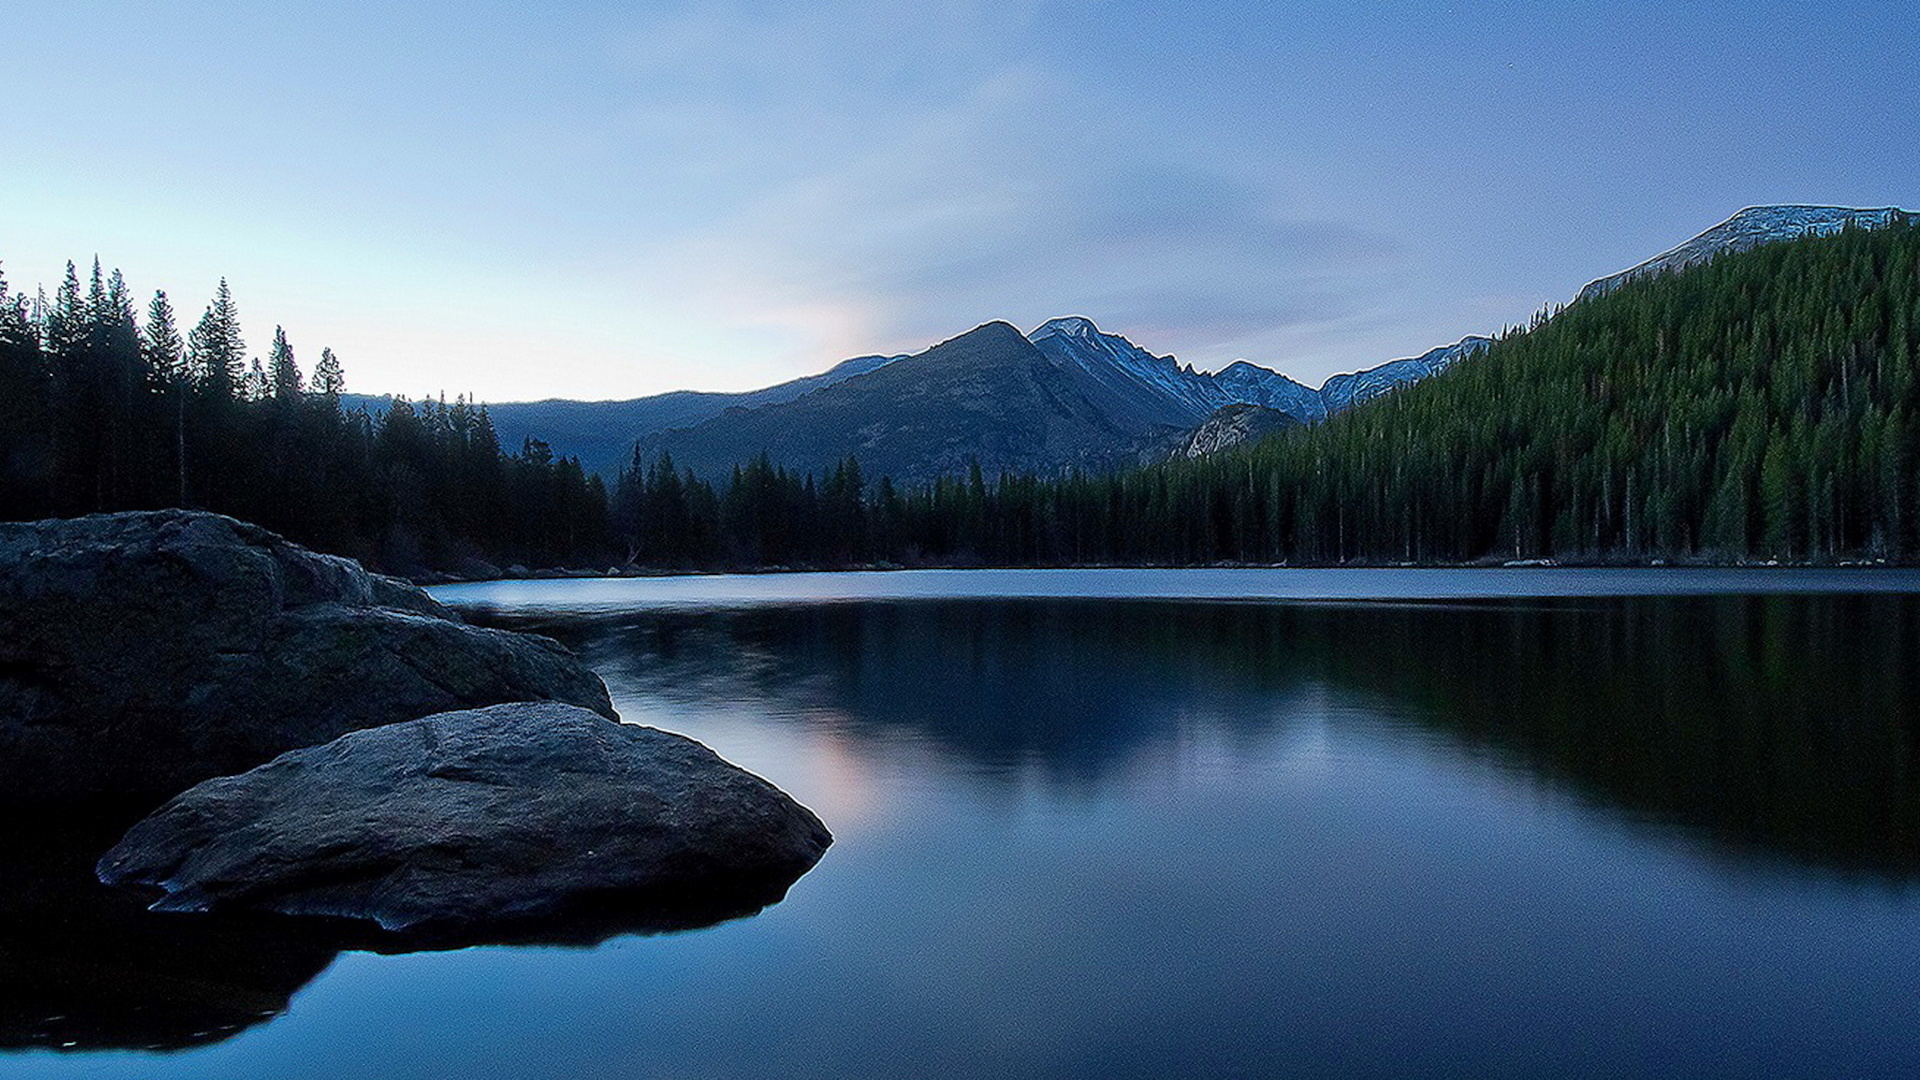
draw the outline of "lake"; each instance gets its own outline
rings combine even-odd
[[[1920,573],[1879,570],[1232,570],[916,572],[488,583],[435,590],[477,622],[544,631],[572,645],[603,675],[624,718],[693,735],[813,807],[837,838],[819,866],[761,914],[686,933],[618,937],[593,947],[491,947],[394,955],[320,948],[271,926],[149,914],[62,880],[66,862],[10,848],[18,883],[0,949],[0,1077],[412,1077],[1913,1076],[1920,1052]]]

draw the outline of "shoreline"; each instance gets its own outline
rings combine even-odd
[[[1164,564],[1158,563],[980,564],[935,563],[910,566],[886,563],[685,569],[629,566],[598,571],[584,568],[545,568],[487,576],[466,576],[444,571],[399,576],[421,587],[518,581],[565,580],[613,580],[855,573],[883,574],[911,571],[1003,571],[1024,570],[1069,571],[1223,569],[1232,570],[1614,570],[1635,569],[1794,570],[1833,569],[1898,571],[1920,569],[1920,562],[1898,562],[1880,558],[1851,558],[1816,561],[1728,561],[1682,557],[1664,557],[1648,559],[1484,559],[1462,562],[1379,561],[1253,563],[1233,561]]]

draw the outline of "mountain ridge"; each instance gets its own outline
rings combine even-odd
[[[512,452],[530,438],[549,444],[559,455],[579,458],[585,470],[610,479],[629,462],[634,444],[648,432],[692,425],[731,409],[782,403],[851,377],[863,374],[903,357],[874,354],[847,359],[820,373],[804,376],[755,390],[738,392],[679,390],[638,398],[589,401],[561,398],[487,404],[488,413],[501,446]],[[365,408],[377,415],[387,409],[394,395],[342,394],[345,408]]]
[[[961,473],[976,463],[988,476],[1006,472],[1056,472],[1069,466],[1102,471],[1126,460],[1134,440],[1086,396],[1072,374],[1058,366],[1012,325],[996,319],[914,354],[783,403],[722,413],[695,426],[658,433],[639,441],[644,456],[672,455],[676,465],[702,475],[718,475],[765,452],[778,465],[801,472],[820,472],[854,456],[868,473],[908,483]]]
[[[1164,460],[1195,445],[1220,446],[1234,440],[1195,433],[1233,407],[1252,406],[1285,418],[1288,424],[1239,418],[1235,440],[1287,426],[1314,424],[1358,403],[1438,371],[1485,346],[1490,339],[1475,337],[1359,372],[1333,376],[1320,391],[1243,360],[1218,373],[1202,372],[1141,348],[1121,335],[1104,332],[1089,317],[1074,314],[1049,320],[1025,335],[1004,321],[992,321],[935,346],[788,401],[750,409],[731,409],[689,427],[654,432],[639,439],[639,453],[649,461],[670,454],[677,466],[708,476],[765,455],[775,464],[803,472],[820,472],[852,456],[868,471],[906,483],[961,473],[976,463],[990,476],[1005,471],[1052,475],[1075,469],[1094,472]],[[968,417],[972,427],[954,427],[955,417]],[[904,437],[907,429],[919,431],[918,444]]]
[[[489,406],[501,443],[511,449],[532,436],[609,478],[639,450],[653,456],[665,451],[701,471],[723,470],[767,453],[776,464],[815,471],[852,456],[905,482],[962,469],[970,462],[1049,474],[1072,468],[1101,470],[1155,461],[1184,451],[1199,428],[1233,406],[1258,406],[1310,426],[1396,389],[1447,370],[1490,346],[1493,339],[1473,334],[1423,353],[1328,377],[1316,389],[1244,358],[1207,373],[1106,331],[1082,314],[1052,317],[1026,334],[998,319],[911,355],[854,357],[821,373],[734,395],[683,390],[626,401],[578,402],[560,399]],[[1685,269],[1719,255],[1807,235],[1827,235],[1850,227],[1875,228],[1916,218],[1905,210],[1786,204],[1748,207],[1672,249],[1586,285],[1572,303],[1593,299],[1638,278]],[[949,406],[980,424],[969,453],[958,449],[966,439],[928,411],[949,371],[922,361],[904,369],[929,383],[909,386],[898,365],[932,354],[950,360],[962,351],[975,360],[991,354],[1013,365],[995,389],[973,368],[968,386],[951,388]],[[881,445],[904,445],[888,410],[907,410],[929,434],[926,459],[918,462]],[[996,347],[955,351],[949,345],[983,331]],[[1012,342],[1018,336],[1060,376],[1028,370],[1035,357]],[[804,432],[807,416],[835,417],[831,431]],[[1009,395],[998,411],[981,411],[981,393]],[[1024,407],[1049,409],[1051,417],[1029,416],[1027,430],[1015,432]],[[1082,443],[1063,443],[1066,419],[1074,418]],[[836,395],[823,404],[793,407],[829,390]]]
[[[1849,228],[1881,228],[1893,223],[1915,220],[1917,215],[1897,207],[1861,208],[1807,204],[1764,204],[1742,208],[1733,215],[1679,245],[1627,269],[1589,282],[1577,295],[1576,302],[1604,294],[1641,277],[1685,269],[1725,252],[1745,251],[1761,245],[1808,236],[1825,236]]]
[[[1217,372],[1201,372],[1168,356],[1156,355],[1118,334],[1108,333],[1084,315],[1051,318],[1022,337],[1073,379],[1078,391],[1115,431],[1110,447],[1073,454],[1073,461],[1096,469],[1148,462],[1175,450],[1198,427],[1223,408],[1244,403],[1278,411],[1303,424],[1316,423],[1360,401],[1440,370],[1488,340],[1477,337],[1358,371],[1330,376],[1318,389],[1242,358]],[[511,452],[530,438],[548,444],[556,454],[579,458],[586,471],[610,478],[630,463],[637,443],[653,451],[673,445],[666,433],[699,428],[718,418],[781,405],[870,374],[916,354],[870,355],[844,360],[823,372],[746,392],[672,391],[640,398],[590,401],[560,398],[487,404],[498,442]],[[347,394],[342,404],[379,414],[389,406],[392,396]],[[974,329],[998,324],[1019,335],[1012,325],[997,319]],[[746,461],[770,446],[743,450]]]

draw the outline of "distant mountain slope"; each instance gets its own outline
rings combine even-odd
[[[1746,251],[1761,245],[1810,236],[1827,236],[1848,228],[1880,228],[1895,222],[1912,220],[1916,215],[1896,208],[1862,209],[1829,206],[1775,205],[1744,208],[1727,220],[1672,249],[1624,271],[1591,282],[1582,289],[1576,300],[1586,300],[1609,292],[1624,283],[1645,276],[1685,269],[1725,252]]]
[[[1484,347],[1490,339],[1473,336],[1413,358],[1396,360],[1354,373],[1331,376],[1318,391],[1267,368],[1240,359],[1216,374],[1181,366],[1172,357],[1152,355],[1121,336],[1102,332],[1090,319],[1074,316],[1050,320],[1028,335],[1037,348],[1080,379],[1084,393],[1122,429],[1143,435],[1170,427],[1190,429],[1224,407],[1239,404],[1259,405],[1288,415],[1300,423],[1314,423],[1383,392],[1435,373]]]
[[[1336,376],[1320,391],[1242,359],[1219,373],[1199,372],[1167,356],[1154,356],[1122,336],[1103,332],[1089,318],[1072,316],[1048,320],[1025,338],[1060,374],[1051,392],[1084,404],[1097,419],[1084,441],[1071,445],[1041,431],[1045,418],[1021,418],[1010,404],[979,432],[978,446],[950,458],[960,470],[975,456],[985,468],[1002,457],[1030,462],[1026,467],[1045,474],[1071,467],[1102,469],[1160,459],[1183,446],[1195,428],[1226,406],[1248,404],[1274,410],[1300,423],[1316,423],[1361,400],[1436,372],[1485,343],[1480,337],[1349,375]],[[511,452],[533,437],[610,479],[630,461],[637,443],[649,454],[669,448],[686,464],[725,470],[767,451],[777,464],[799,469],[804,461],[831,464],[853,453],[870,469],[871,439],[852,430],[802,432],[799,417],[831,414],[832,410],[802,410],[749,421],[739,419],[741,412],[788,404],[891,365],[907,357],[873,355],[843,361],[826,372],[744,393],[681,391],[621,401],[548,400],[489,404],[488,411],[500,444]],[[343,395],[344,406],[383,413],[391,400],[385,396]],[[908,462],[896,479],[934,475],[929,462]],[[1053,457],[1008,449],[1021,442],[1053,447]],[[866,388],[879,394],[902,389],[894,379]],[[908,369],[936,380],[942,376],[922,363]],[[1017,349],[1000,355],[1023,364],[1032,357]],[[698,427],[698,434],[667,434]]]
[[[1315,424],[1246,447],[1177,458],[1139,471],[851,498],[846,470],[815,483],[749,468],[737,486],[723,478],[691,488],[657,470],[618,501],[678,531],[643,549],[665,565],[1202,565],[1219,563],[1455,562],[1545,559],[1636,563],[1663,560],[1920,561],[1920,223],[1767,244],[1672,273],[1652,275],[1505,333],[1469,362]],[[1063,393],[1071,377],[1003,323],[785,405],[741,417],[816,409],[824,399],[844,398],[839,424],[860,424],[861,384],[903,379],[895,393],[943,418],[953,410],[941,384],[929,378],[948,367],[962,385],[980,383],[971,406],[998,420],[993,405],[1009,369],[1023,373],[1019,418],[1059,408],[1060,429],[1075,442],[1100,425],[1088,421],[1085,396]],[[964,447],[971,423],[911,433]]]
[[[694,427],[658,433],[641,441],[646,456],[670,452],[678,465],[716,478],[765,451],[777,464],[804,472],[822,471],[853,454],[867,474],[913,483],[942,475],[964,475],[974,460],[989,477],[1004,472],[1054,472],[1069,466],[1106,470],[1129,457],[1134,439],[1083,393],[1084,383],[1056,364],[1009,323],[991,322],[917,354],[780,404],[730,410]]]
[[[501,446],[516,452],[528,437],[548,442],[560,455],[578,457],[587,471],[611,477],[630,460],[634,444],[646,435],[673,428],[692,426],[734,408],[750,408],[787,402],[813,391],[874,370],[901,357],[873,355],[847,359],[824,372],[752,391],[736,392],[675,391],[636,399],[605,401],[581,401],[565,399],[493,403],[487,408]],[[390,397],[343,394],[343,406],[349,409],[364,407],[376,415],[385,411]]]
[[[1310,388],[1286,376],[1243,360],[1238,360],[1210,377],[1228,402],[1260,405],[1286,414],[1303,423],[1314,423],[1326,419],[1330,412],[1321,390]]]
[[[902,469],[896,480],[937,476],[936,457],[962,472],[975,457],[992,475],[994,460],[1021,460],[1021,469],[1051,474],[1072,467],[1099,470],[1162,459],[1185,444],[1194,429],[1227,405],[1259,405],[1305,424],[1318,422],[1360,401],[1434,373],[1486,343],[1478,337],[1354,374],[1335,376],[1320,391],[1242,359],[1218,373],[1199,372],[1166,356],[1155,356],[1120,335],[1103,332],[1088,318],[1072,316],[1048,320],[1024,339],[1059,375],[1046,378],[1049,395],[1072,402],[1092,423],[1077,443],[1049,431],[1048,416],[1022,416],[1011,398],[964,451],[953,439],[927,447],[927,460],[889,455]],[[532,437],[609,479],[630,462],[637,443],[649,456],[665,448],[700,471],[725,470],[767,452],[776,464],[792,469],[824,467],[854,454],[871,472],[874,441],[867,429],[882,421],[888,394],[907,400],[902,376],[863,386],[857,393],[880,396],[854,410],[869,415],[859,428],[802,431],[807,417],[840,416],[852,407],[835,398],[836,408],[803,409],[745,421],[740,414],[788,404],[894,365],[907,357],[874,355],[846,360],[826,372],[746,393],[678,391],[639,399],[589,402],[560,399],[489,404],[488,409],[499,443],[511,453]],[[911,396],[920,415],[930,410],[943,374],[922,362],[907,369],[936,383]],[[343,405],[382,414],[391,400],[385,396],[343,395]],[[994,354],[1017,365],[1033,360],[1030,351],[1006,349]],[[976,415],[965,407],[955,417]],[[1020,374],[1004,373],[1016,385]]]
[[[1392,390],[1441,372],[1463,359],[1483,350],[1491,343],[1491,339],[1480,336],[1469,336],[1454,344],[1436,348],[1418,357],[1396,360],[1354,373],[1331,376],[1317,392],[1326,416],[1336,414]]]

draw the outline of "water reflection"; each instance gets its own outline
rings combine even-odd
[[[93,862],[119,835],[117,822],[105,828],[83,823],[47,831],[45,827],[9,830],[0,847],[0,934],[0,1049],[39,1047],[70,1050],[121,1048],[173,1050],[220,1041],[284,1012],[293,993],[324,971],[339,950],[326,943],[290,935],[272,924],[246,920],[166,917],[146,911],[142,897],[100,885],[92,875]]]
[[[706,724],[822,814],[841,842],[790,901],[724,931],[595,950],[486,950],[361,964],[334,960],[341,948],[402,948],[263,921],[161,916],[92,883],[91,860],[115,838],[18,823],[0,854],[0,1048],[198,1048],[182,1055],[0,1056],[0,1072],[200,1077],[481,1075],[510,1059],[531,1075],[1535,1075],[1572,1072],[1660,1075],[1901,1075],[1915,1052],[1911,979],[1920,937],[1906,884],[1920,867],[1915,742],[1920,601],[1897,596],[1779,596],[1339,605],[1052,600],[927,601],[613,615],[488,616],[563,636],[603,672],[628,715],[680,728]],[[291,1019],[230,1039],[276,1015],[317,976]],[[620,926],[576,928],[586,945]]]
[[[775,883],[666,903],[655,897],[642,903],[611,901],[571,912],[567,918],[526,923],[457,936],[413,937],[389,933],[359,922],[258,915],[156,914],[145,909],[153,895],[101,885],[92,871],[96,860],[123,832],[125,821],[105,820],[9,831],[0,842],[0,900],[0,1051],[39,1048],[69,1051],[116,1049],[179,1050],[218,1043],[285,1013],[292,997],[348,949],[391,954],[498,944],[591,948],[614,937],[688,931],[757,913],[785,896],[786,885]]]
[[[876,741],[909,729],[996,783],[1036,771],[1055,780],[1098,783],[1190,715],[1204,714],[1230,738],[1258,736],[1285,701],[1322,693],[1423,728],[1638,818],[1690,827],[1727,846],[1756,848],[1833,868],[1907,876],[1920,869],[1920,789],[1915,727],[1920,721],[1920,604],[1900,596],[1738,596],[1366,605],[1033,601],[918,602],[519,620],[565,638],[624,691],[692,704],[738,702],[790,719],[831,715],[850,737]]]

